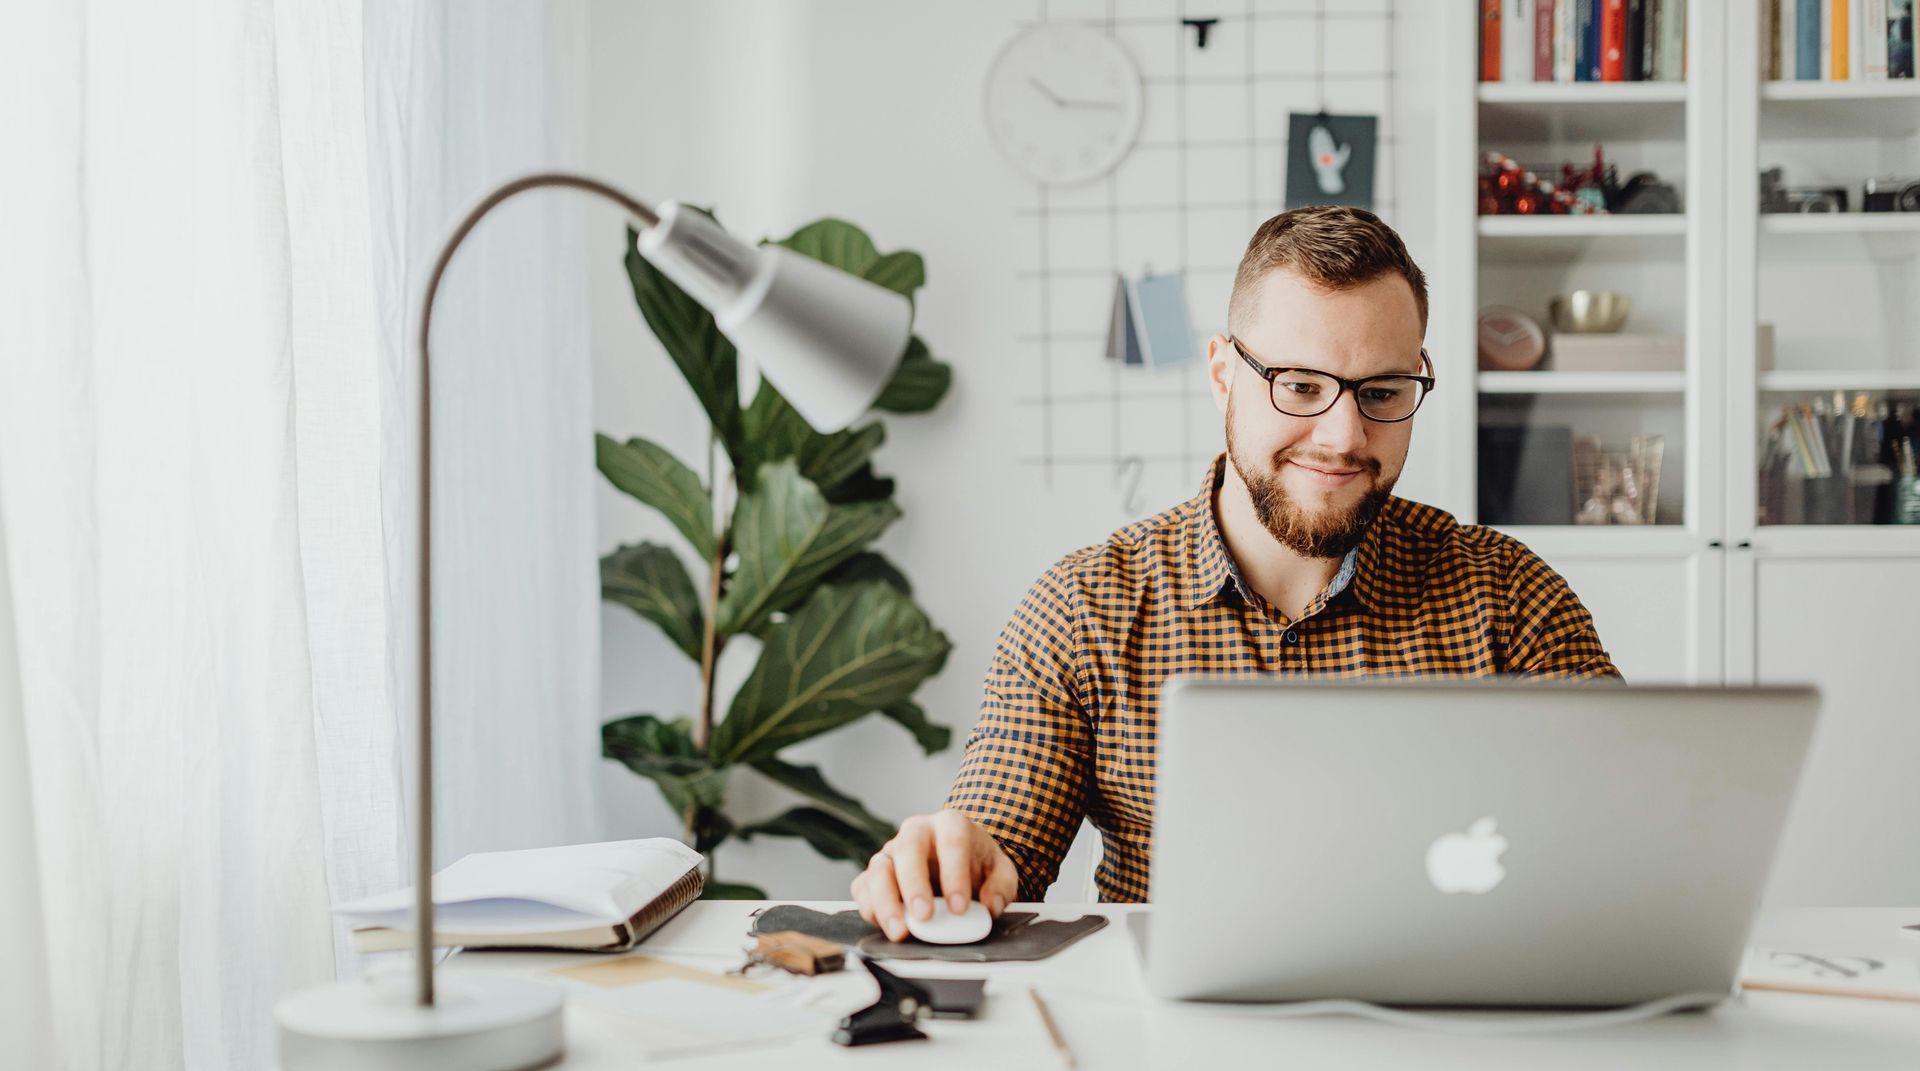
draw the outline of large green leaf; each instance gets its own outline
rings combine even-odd
[[[835,488],[861,470],[885,438],[884,427],[876,422],[830,434],[817,433],[769,382],[763,380],[744,416],[745,436],[743,449],[746,460],[741,472],[743,490],[756,486],[759,466],[790,457],[796,459],[801,473],[831,499]]]
[[[923,709],[916,704],[909,701],[888,706],[880,711],[881,715],[897,723],[911,732],[924,754],[930,755],[946,749],[951,741],[951,730],[944,726],[930,721]]]
[[[754,761],[752,768],[779,784],[825,805],[852,824],[884,840],[892,835],[893,824],[871,814],[862,803],[830,785],[816,767],[791,764],[774,757]]]
[[[872,551],[864,551],[849,558],[831,571],[823,579],[824,583],[847,586],[874,580],[882,581],[889,584],[904,595],[912,595],[912,587],[907,577],[880,553]]]
[[[736,347],[719,331],[713,315],[645,260],[636,249],[637,232],[628,227],[625,264],[635,298],[646,321],[695,394],[707,414],[715,432],[737,464],[741,440],[741,411],[738,398],[738,369]]]
[[[891,500],[896,483],[890,478],[877,477],[870,463],[863,466],[852,476],[842,481],[826,494],[828,501],[835,504],[845,504]]]
[[[648,542],[621,547],[601,560],[600,569],[603,598],[630,608],[660,626],[675,646],[698,662],[702,657],[703,617],[699,595],[677,555],[668,547]]]
[[[948,391],[952,378],[951,366],[932,357],[926,345],[918,336],[914,336],[894,374],[874,404],[873,408],[889,412],[908,414],[926,412],[935,407]]]
[[[794,808],[768,820],[739,827],[737,832],[743,839],[758,835],[792,836],[804,839],[821,854],[829,858],[864,863],[880,850],[889,835],[877,835],[818,808],[802,806]]]
[[[711,763],[697,754],[691,739],[691,720],[682,718],[669,722],[650,714],[635,714],[602,725],[602,755],[620,762],[636,773],[655,782],[677,815],[686,816],[690,810],[715,811],[723,802],[728,771],[727,765]]]
[[[704,560],[711,560],[715,547],[711,498],[697,475],[665,449],[644,439],[634,438],[622,444],[604,435],[596,434],[597,467],[617,488],[661,512],[690,542]]]
[[[755,488],[741,495],[732,524],[732,545],[740,560],[717,611],[717,631],[728,636],[743,632],[758,632],[774,613],[785,610],[802,600],[827,572],[863,549],[900,515],[897,507],[887,500],[834,505],[809,481],[800,475],[795,461],[785,460],[761,466]]]
[[[808,224],[777,244],[862,278],[881,258],[871,238],[859,227],[847,221],[829,217]]]
[[[924,259],[917,253],[905,250],[881,255],[869,236],[855,224],[835,218],[825,218],[805,226],[778,244],[912,298],[916,290],[925,285],[926,277]]]
[[[951,645],[911,600],[884,582],[871,582],[855,586],[819,586],[796,613],[765,631],[759,661],[731,703],[727,716],[715,729],[711,755],[728,762],[752,762],[869,713],[906,701],[920,684],[943,666]]]
[[[897,251],[879,257],[862,272],[863,278],[909,297],[926,282],[925,264],[920,254],[909,251]]]

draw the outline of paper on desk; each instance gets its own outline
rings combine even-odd
[[[433,876],[437,931],[470,934],[540,933],[623,923],[701,862],[701,854],[671,838],[653,838],[514,851],[470,854]],[[358,924],[401,928],[410,927],[414,891],[409,887],[337,907],[336,913]]]
[[[588,1011],[618,1026],[636,1051],[649,1056],[681,1055],[716,1049],[777,1044],[805,1037],[823,1037],[832,1029],[834,1020],[827,1014],[794,1006],[784,994],[750,994],[678,978],[665,979],[612,989],[582,986],[568,988],[570,1009]]]
[[[1741,969],[1740,984],[1744,989],[1798,992],[1920,1002],[1920,965],[1911,960],[1840,955],[1754,948],[1748,950]]]
[[[665,979],[676,979],[748,993],[766,993],[770,987],[737,974],[723,974],[640,954],[631,954],[551,969],[549,973],[574,982],[584,983],[601,988],[618,988],[650,983]]]

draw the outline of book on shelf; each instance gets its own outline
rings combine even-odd
[[[1536,0],[1503,0],[1501,58],[1501,80],[1509,82],[1526,82],[1534,80],[1533,69],[1533,25]]]
[[[634,947],[699,896],[704,888],[700,853],[670,838],[654,838],[523,850],[469,854],[433,876],[436,947],[625,951]],[[351,935],[355,950],[366,953],[410,949],[414,943],[412,887],[341,905],[334,913],[356,925]]]
[[[1480,0],[1480,80],[1511,82],[1637,81],[1678,80],[1685,78],[1686,0]]]
[[[1501,81],[1503,73],[1501,57],[1503,29],[1502,7],[1504,0],[1481,0],[1480,42],[1480,80],[1484,82]]]
[[[1763,77],[1772,80],[1878,81],[1893,78],[1913,78],[1912,31],[1914,0],[1761,0],[1761,63]]]
[[[1641,372],[1680,371],[1684,369],[1684,337],[1677,335],[1606,333],[1587,334],[1562,332],[1552,335],[1547,365],[1552,371],[1575,372],[1599,372],[1628,371]]]

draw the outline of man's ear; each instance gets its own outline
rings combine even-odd
[[[1210,389],[1218,411],[1224,415],[1227,410],[1229,392],[1237,366],[1241,363],[1233,346],[1224,335],[1216,334],[1208,339],[1207,354],[1207,371]]]

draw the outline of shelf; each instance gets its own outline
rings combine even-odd
[[[1920,370],[1857,370],[1832,369],[1807,371],[1797,370],[1761,372],[1758,384],[1761,392],[1794,393],[1819,393],[1836,390],[1853,391],[1907,391],[1920,392]]]
[[[1761,87],[1760,134],[1761,138],[1822,138],[1899,137],[1920,133],[1920,81],[1903,79],[1841,82],[1814,81],[1766,82]]]
[[[1693,532],[1684,524],[1638,525],[1493,526],[1516,539],[1549,560],[1559,556],[1590,558],[1606,557],[1660,559],[1683,558],[1706,548],[1707,538]]]
[[[1906,525],[1764,525],[1755,528],[1752,540],[1755,555],[1771,559],[1809,558],[1814,559],[1895,557],[1910,558],[1920,554],[1920,526]]]
[[[1482,393],[1515,394],[1642,394],[1684,392],[1686,385],[1685,372],[1621,372],[1605,371],[1583,372],[1542,370],[1538,371],[1478,372],[1478,385]]]
[[[1684,214],[1636,215],[1616,214],[1583,216],[1479,216],[1475,226],[1485,253],[1494,253],[1506,260],[1565,260],[1583,254],[1602,244],[1610,251],[1628,259],[1675,259],[1683,254],[1687,220]]]
[[[1685,110],[1688,88],[1685,82],[1561,83],[1518,83],[1492,82],[1478,84],[1479,138],[1484,148],[1501,149],[1503,144],[1550,142],[1605,142],[1683,139],[1685,132]]]
[[[1847,212],[1843,213],[1784,213],[1764,214],[1760,215],[1760,231],[1766,235],[1905,235],[1920,236],[1920,213],[1904,212]],[[1850,197],[1858,197],[1858,190],[1850,190]]]

